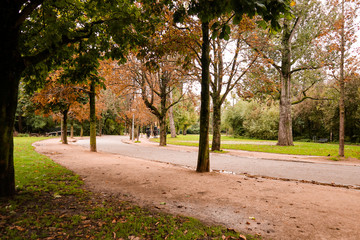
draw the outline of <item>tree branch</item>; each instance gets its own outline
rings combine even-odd
[[[18,17],[15,23],[15,26],[16,28],[20,26],[26,19],[36,8],[42,4],[44,0],[31,0],[23,9],[18,15]]]
[[[318,101],[333,100],[335,99],[323,98],[317,98],[306,96],[305,95],[302,99],[292,102],[291,105],[295,105],[300,103],[306,100],[307,99],[315,100]]]
[[[243,37],[244,42],[251,48],[259,54],[271,64],[281,75],[282,71],[281,73],[281,67],[275,64],[275,62],[269,57],[259,49],[258,48],[254,46],[245,39]]]
[[[322,68],[324,66],[305,66],[303,67],[302,67],[295,69],[291,71],[290,70],[290,74],[300,71],[305,70],[314,70]]]

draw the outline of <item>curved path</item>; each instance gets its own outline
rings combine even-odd
[[[237,156],[230,154],[211,153],[211,166],[212,170],[228,172],[238,174],[247,174],[286,179],[313,181],[328,184],[346,185],[360,187],[360,166],[355,164],[344,164],[336,162],[332,163],[316,162],[307,161],[279,160]],[[161,147],[154,144],[132,144],[126,143],[129,137],[121,136],[103,136],[97,138],[97,147],[98,151],[120,154],[124,156],[169,163],[188,167],[195,168],[197,163],[197,153],[196,148],[186,147],[177,148]],[[75,143],[85,147],[89,147],[89,139],[80,139]]]
[[[210,224],[220,224],[237,230],[241,232],[260,235],[267,239],[294,239],[303,240],[336,239],[356,240],[360,239],[360,232],[358,221],[360,213],[360,190],[340,188],[303,183],[295,181],[282,181],[270,179],[252,178],[242,175],[210,173],[197,173],[190,169],[156,161],[152,161],[110,153],[100,152],[94,153],[85,148],[75,144],[61,144],[58,137],[34,143],[37,151],[48,156],[56,162],[77,173],[83,180],[87,189],[101,194],[105,197],[110,194],[118,197],[120,201],[127,200],[148,209],[194,217]],[[115,137],[100,137],[98,141],[98,148],[103,151],[109,151],[115,149],[123,154],[136,154],[140,153],[145,157],[150,159],[155,156],[155,160],[174,161],[177,156],[182,156],[178,161],[190,162],[193,166],[196,161],[196,148],[170,146],[162,148],[144,141],[140,144],[126,144],[121,142],[127,138]],[[241,158],[236,158],[226,155],[220,155],[238,162],[246,161]],[[220,161],[213,154],[212,159],[214,169],[214,162]],[[89,144],[82,140],[77,142],[84,146]],[[189,149],[182,152],[174,151],[176,149]],[[287,161],[273,161],[283,164]],[[303,163],[311,166],[315,164]],[[258,160],[266,162],[270,160]]]

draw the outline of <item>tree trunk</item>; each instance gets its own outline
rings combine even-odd
[[[340,157],[344,157],[345,153],[344,154],[345,138],[345,91],[344,70],[344,55],[345,51],[344,24],[345,19],[344,18],[344,0],[342,0],[341,4],[342,10],[341,8],[342,13],[341,18],[342,16],[341,37],[341,44],[340,49],[341,53],[340,62],[340,77],[339,81],[340,89],[339,110],[339,155]]]
[[[68,109],[63,111],[62,110],[63,119],[62,117],[61,126],[61,138],[62,144],[68,144],[67,137],[67,121],[68,113]]]
[[[99,135],[101,138],[102,134],[102,130],[103,126],[102,122],[102,118],[100,119],[99,120],[99,128],[98,126],[99,130]]]
[[[89,95],[90,101],[90,151],[95,152],[97,151],[96,146],[96,117],[95,98],[95,82],[93,81],[91,81],[90,86],[90,91]]]
[[[18,129],[19,133],[22,133],[23,131],[22,116],[19,115],[18,118]]]
[[[183,135],[187,135],[187,130],[188,126],[186,125],[184,125],[183,130]]]
[[[167,142],[166,144],[167,139],[166,141],[167,134],[166,129],[166,118],[165,116],[161,116],[160,118],[159,116],[160,130],[160,146],[166,146]]]
[[[74,138],[74,122],[75,121],[71,120],[70,136],[72,138]]]
[[[282,50],[282,61],[280,77],[281,83],[280,104],[279,127],[278,136],[278,140],[277,145],[282,146],[293,146],[292,126],[290,89],[291,81],[291,31],[289,28],[287,20],[284,20],[283,34],[282,45],[283,49]]]
[[[2,87],[0,91],[0,197],[10,197],[15,195],[15,179],[13,155],[14,144],[13,143],[13,131],[15,120],[15,115],[17,106],[18,88],[20,77],[18,73],[19,70],[11,63],[17,63],[8,57],[13,55],[5,49],[9,46],[2,46],[1,49],[0,58],[2,58],[1,71],[1,77]]]
[[[81,137],[83,137],[83,123],[81,123],[80,136]]]
[[[17,50],[19,31],[18,27],[9,26],[11,19],[16,19],[19,13],[18,9],[16,9],[16,4],[8,4],[13,1],[8,1],[0,10],[0,15],[3,21],[0,26],[0,31],[2,34],[0,53],[0,58],[1,62],[0,67],[1,76],[0,76],[2,86],[0,90],[0,197],[12,197],[15,193],[15,179],[13,155],[14,144],[13,143],[13,132],[15,121],[15,115],[17,106],[18,90],[21,75],[25,67],[20,55]]]
[[[139,124],[137,132],[137,140],[139,143],[140,140],[141,128]]]
[[[213,132],[212,147],[212,151],[220,151],[221,143],[221,106],[220,99],[217,99],[213,97]]]
[[[170,107],[169,110],[169,122],[170,126],[171,138],[175,138],[176,136],[176,132],[174,119],[173,112],[173,107]],[[170,98],[169,101],[170,99],[170,104],[172,104],[172,92],[169,93]]]
[[[196,172],[210,172],[209,145],[209,127],[210,105],[210,96],[209,92],[210,74],[210,57],[209,52],[210,48],[209,29],[209,22],[207,21],[202,23],[202,34],[203,40],[202,47],[201,64],[202,68],[201,89],[201,98],[200,121],[200,133],[199,146],[197,166]]]
[[[291,109],[290,94],[290,80],[291,79],[282,77],[281,82],[281,89],[280,106],[279,127],[278,136],[278,140],[277,145],[282,146],[293,146],[292,125]]]

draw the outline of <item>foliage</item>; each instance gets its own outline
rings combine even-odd
[[[223,123],[226,126],[232,128],[234,136],[245,136],[253,138],[264,139],[276,139],[277,135],[278,121],[278,108],[277,104],[270,103],[269,105],[261,103],[254,101],[246,102],[248,101],[239,101],[236,105],[227,109],[224,114],[225,115]]]
[[[178,104],[174,106],[174,119],[176,127],[178,134],[181,130],[183,134],[187,134],[187,129],[197,122],[198,118],[198,114],[196,110],[197,103],[196,98],[189,93],[185,97],[182,101]]]
[[[83,189],[83,183],[79,177],[70,171],[55,163],[48,158],[35,152],[31,144],[40,138],[15,138],[15,166],[17,170],[17,189],[20,193],[11,200],[0,200],[0,214],[2,218],[0,225],[0,239],[38,239],[42,238],[55,239],[59,238],[82,239],[91,237],[96,238],[121,238],[162,239],[166,238],[177,239],[200,239],[204,238],[217,239],[225,238],[230,239],[235,239],[239,238],[239,233],[217,226],[210,227],[203,224],[196,219],[153,212],[133,205],[118,198],[92,193]],[[250,239],[256,239],[251,236],[246,236]]]

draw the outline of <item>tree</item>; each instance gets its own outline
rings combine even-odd
[[[61,139],[63,144],[67,144],[67,126],[68,114],[70,110],[71,105],[78,101],[81,101],[84,95],[76,89],[76,86],[69,84],[64,84],[60,83],[59,79],[61,75],[61,71],[56,71],[51,74],[45,84],[44,88],[39,92],[34,94],[32,100],[35,104],[38,111],[47,114],[51,112],[55,113],[60,112],[62,116],[61,123]]]
[[[238,24],[245,13],[251,18],[256,14],[261,15],[265,21],[269,21],[274,29],[279,29],[280,27],[278,21],[281,14],[289,14],[289,1],[265,1],[261,0],[249,2],[232,0],[228,1],[216,0],[212,1],[208,0],[194,1],[193,0],[187,6],[180,5],[175,17],[175,21],[182,23],[186,16],[197,16],[201,22],[202,41],[201,56],[201,66],[202,70],[201,75],[201,98],[200,121],[200,136],[199,143],[198,162],[196,171],[201,172],[210,172],[209,147],[209,125],[210,103],[210,93],[209,89],[210,79],[210,57],[209,53],[210,49],[210,33],[211,21],[227,14],[231,14],[231,18],[221,26],[215,24],[213,28],[215,37],[220,32],[220,38],[229,39],[230,29],[227,23],[233,19],[234,24]]]
[[[237,27],[236,26],[228,41],[222,40],[218,37],[214,39],[212,45],[214,59],[211,61],[212,69],[212,76],[210,83],[211,88],[210,95],[212,99],[213,107],[213,128],[212,151],[220,151],[221,139],[221,107],[225,101],[228,95],[240,82],[245,75],[255,62],[257,58],[256,53],[255,56],[249,54],[248,49],[243,45],[246,45],[240,36],[245,32],[250,30],[254,24],[250,19],[244,18]],[[235,48],[233,53],[231,52],[230,48]],[[229,60],[224,60],[224,54]]]
[[[196,123],[198,119],[196,110],[197,104],[197,100],[195,96],[193,96],[193,94],[189,92],[184,97],[181,101],[180,103],[175,106],[174,107],[174,117],[176,121],[176,127],[178,131],[182,130],[182,134],[185,135],[187,134],[187,129],[192,125]]]
[[[159,67],[157,70],[150,68],[140,61],[133,59],[129,62],[128,71],[130,71],[130,75],[141,91],[141,96],[148,109],[158,118],[160,126],[160,146],[166,146],[166,137],[167,133],[166,126],[166,116],[169,109],[181,100],[182,96],[175,100],[169,103],[169,95],[176,87],[180,83],[185,80],[182,72],[178,68],[173,59],[167,59],[170,57],[164,57],[158,60]]]
[[[334,24],[333,31],[327,36],[332,45],[330,51],[338,57],[338,58],[330,68],[331,74],[337,82],[337,88],[340,94],[339,95],[339,156],[344,157],[345,133],[345,94],[346,82],[349,81],[350,76],[354,74],[358,69],[358,60],[356,60],[356,55],[360,52],[353,46],[356,41],[355,32],[359,29],[355,22],[356,16],[356,11],[359,5],[360,1],[347,1],[343,0],[339,1],[330,1],[332,9],[338,16]]]
[[[311,0],[306,0],[293,4],[293,12],[296,18],[290,19],[285,16],[282,20],[282,32],[273,37],[272,34],[267,38],[256,36],[251,40],[247,40],[248,44],[274,67],[278,73],[280,85],[280,103],[279,124],[278,141],[277,145],[284,146],[293,145],[291,108],[292,104],[291,100],[292,94],[291,82],[295,75],[301,72],[318,69],[326,65],[325,61],[324,52],[325,46],[316,43],[325,33],[327,21],[323,16],[326,16],[320,2]],[[267,43],[263,42],[259,42],[259,39],[268,39]],[[306,95],[304,99],[308,98]]]
[[[27,77],[26,82],[28,82],[35,88],[40,84],[38,80],[42,80],[46,77],[49,70],[55,65],[60,64],[62,60],[70,58],[76,50],[76,43],[82,40],[88,42],[88,46],[97,41],[101,42],[102,47],[96,50],[108,53],[111,48],[111,55],[118,58],[124,56],[129,47],[139,44],[147,33],[152,31],[151,25],[153,21],[143,21],[139,18],[149,18],[149,13],[144,6],[140,13],[140,6],[126,0],[106,1],[96,1],[86,2],[78,0],[60,0],[56,1],[44,0],[30,0],[28,1],[1,1],[0,6],[0,19],[2,23],[0,29],[2,34],[0,56],[2,64],[0,68],[2,73],[1,78],[4,87],[0,92],[0,197],[7,197],[15,194],[15,185],[13,159],[13,131],[17,101],[19,84],[21,77]],[[155,12],[153,16],[159,13]]]

